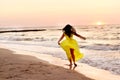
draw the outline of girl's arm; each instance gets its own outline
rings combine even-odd
[[[64,34],[62,34],[62,35],[58,41],[58,45],[60,45],[60,41],[64,38]]]
[[[86,38],[82,36],[75,32],[74,35],[76,35],[76,36],[85,40],[86,40]]]
[[[76,30],[73,26],[72,29],[73,34],[80,38],[84,39],[85,41],[86,39],[86,38],[76,33]]]

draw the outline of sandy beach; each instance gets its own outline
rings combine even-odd
[[[70,70],[59,66],[54,65],[42,60],[36,58],[36,57],[25,55],[13,54],[14,52],[10,50],[6,49],[0,48],[0,80],[94,80],[86,77],[86,76],[75,71]]]
[[[65,64],[68,64],[68,62],[67,60],[63,60],[59,58],[54,57],[50,55],[42,54],[37,54],[32,52],[26,51],[15,50],[13,51],[6,48],[2,46],[0,49],[0,80],[119,80],[120,78],[120,76],[114,75],[107,71],[95,68],[95,67],[88,66],[87,64],[78,63],[78,67],[73,71],[74,70],[69,70],[69,67]]]

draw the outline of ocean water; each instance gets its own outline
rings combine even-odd
[[[93,25],[83,25],[79,26],[74,26],[79,34],[86,37],[88,39],[86,40],[82,40],[76,37],[74,37],[78,42],[81,52],[83,52],[85,56],[82,60],[78,61],[80,62],[88,64],[88,65],[103,69],[107,70],[114,74],[120,75],[120,25],[99,25],[101,26]],[[16,48],[17,49],[31,51],[40,53],[49,54],[59,58],[66,59],[65,53],[64,52],[57,43],[57,42],[60,37],[62,33],[61,29],[64,27],[51,26],[51,27],[29,27],[17,28],[0,28],[0,31],[11,31],[11,32],[1,33],[0,34],[0,43],[5,44],[10,47],[12,48]],[[41,30],[43,31],[37,31],[19,32],[12,32],[13,30]],[[22,45],[23,46],[25,47],[23,49]],[[32,49],[32,50],[30,49],[31,47]],[[43,28],[44,30],[42,30]],[[20,45],[21,47],[19,47]]]

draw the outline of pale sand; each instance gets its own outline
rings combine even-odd
[[[69,67],[65,65],[68,64],[68,61],[64,60],[62,60],[59,58],[53,57],[49,55],[33,53],[33,52],[24,51],[14,50],[14,52],[6,49],[2,49],[1,47],[0,52],[0,80],[92,80],[92,79],[97,80],[120,80],[120,76],[111,74],[110,72],[103,70],[99,69],[89,66],[86,64],[78,63],[78,67],[74,70],[76,71],[69,70]],[[19,55],[19,54],[23,54],[24,55]],[[25,55],[29,55],[30,56],[25,56]],[[40,58],[42,60],[39,60]],[[38,57],[39,59],[37,59]],[[88,76],[89,78],[87,78]],[[89,79],[90,77],[91,79]],[[13,53],[15,54],[12,54]]]

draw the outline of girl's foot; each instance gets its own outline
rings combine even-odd
[[[69,64],[70,68],[69,66],[70,71],[72,68],[72,64]]]
[[[74,63],[74,67],[73,70],[78,66],[76,65],[78,64]]]
[[[77,67],[77,65],[78,64],[74,63],[74,66]]]

